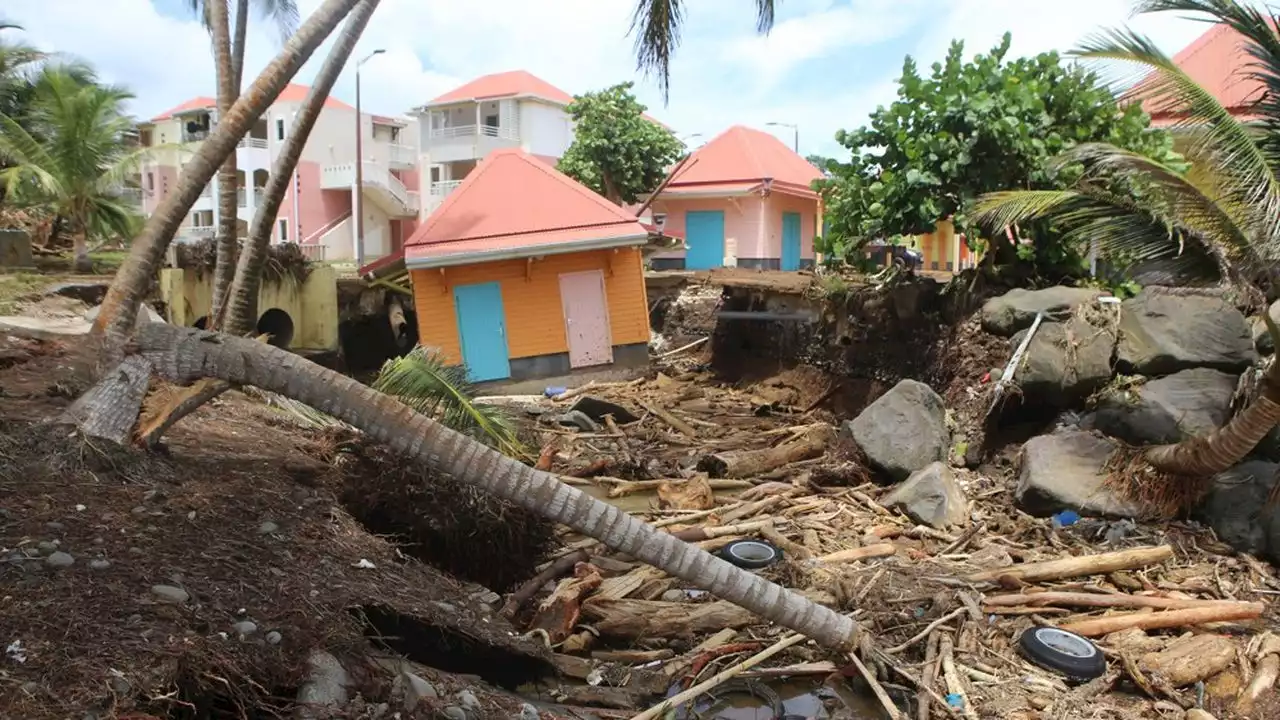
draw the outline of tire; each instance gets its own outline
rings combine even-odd
[[[782,550],[766,542],[758,540],[740,540],[729,543],[719,550],[719,554],[721,558],[742,569],[751,570],[761,569],[774,564],[782,559]]]
[[[1042,668],[1059,673],[1069,679],[1079,682],[1086,682],[1102,675],[1106,669],[1106,660],[1100,649],[1086,638],[1056,628],[1036,627],[1024,631],[1019,638],[1019,648],[1028,659]]]

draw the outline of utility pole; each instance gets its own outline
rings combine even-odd
[[[769,122],[765,124],[769,126],[785,127],[793,130],[793,151],[799,154],[798,143],[798,125],[790,123],[774,122]]]
[[[382,48],[371,52],[357,63],[355,77],[356,151],[355,174],[355,191],[353,195],[353,212],[355,216],[355,256],[357,272],[364,264],[364,228],[363,205],[363,145],[362,141],[363,125],[361,105],[360,67],[371,58],[384,52]]]

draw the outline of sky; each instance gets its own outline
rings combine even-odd
[[[382,0],[352,57],[383,49],[361,68],[361,101],[367,112],[396,116],[480,75],[523,68],[573,95],[632,80],[639,100],[693,148],[735,123],[758,127],[792,143],[793,130],[767,123],[798,125],[800,152],[842,156],[834,132],[861,127],[876,107],[893,101],[904,57],[911,54],[923,69],[944,56],[952,39],[964,40],[967,55],[989,50],[1006,30],[1013,34],[1012,55],[1068,50],[1098,29],[1128,26],[1146,34],[1171,55],[1207,29],[1205,24],[1168,14],[1131,17],[1132,0],[778,0],[778,21],[768,37],[756,34],[752,0],[685,0],[686,25],[672,64],[670,96],[665,104],[654,79],[637,73],[630,27],[634,0]],[[4,0],[0,18],[24,27],[25,40],[45,50],[74,54],[93,63],[105,80],[126,86],[136,95],[129,110],[146,119],[197,95],[214,95],[215,79],[208,35],[190,13],[190,0]],[[252,19],[245,74],[258,72],[281,47],[281,34],[271,23],[256,16]],[[348,102],[354,102],[354,61],[348,65],[333,94]],[[297,76],[297,82],[309,82],[323,61],[326,43]],[[321,0],[297,0],[305,17]]]

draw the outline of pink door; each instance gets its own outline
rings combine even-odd
[[[570,367],[575,368],[613,363],[612,347],[603,272],[599,270],[561,274],[559,280],[569,353]]]

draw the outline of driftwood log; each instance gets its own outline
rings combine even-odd
[[[1173,556],[1173,548],[1167,545],[1161,546],[1133,548],[1121,551],[1067,558],[1043,562],[1028,563],[979,572],[964,578],[971,583],[993,582],[1011,579],[1028,583],[1077,577],[1137,568],[1164,562]]]
[[[1241,602],[1188,609],[1153,612],[1140,611],[1065,623],[1059,626],[1063,630],[1087,637],[1095,637],[1132,628],[1146,630],[1185,627],[1217,622],[1248,620],[1259,617],[1265,609],[1263,603]]]
[[[775,447],[724,451],[705,455],[699,460],[697,468],[716,478],[747,478],[756,477],[789,464],[817,457],[824,453],[834,433],[829,426],[812,427],[798,438]]]

